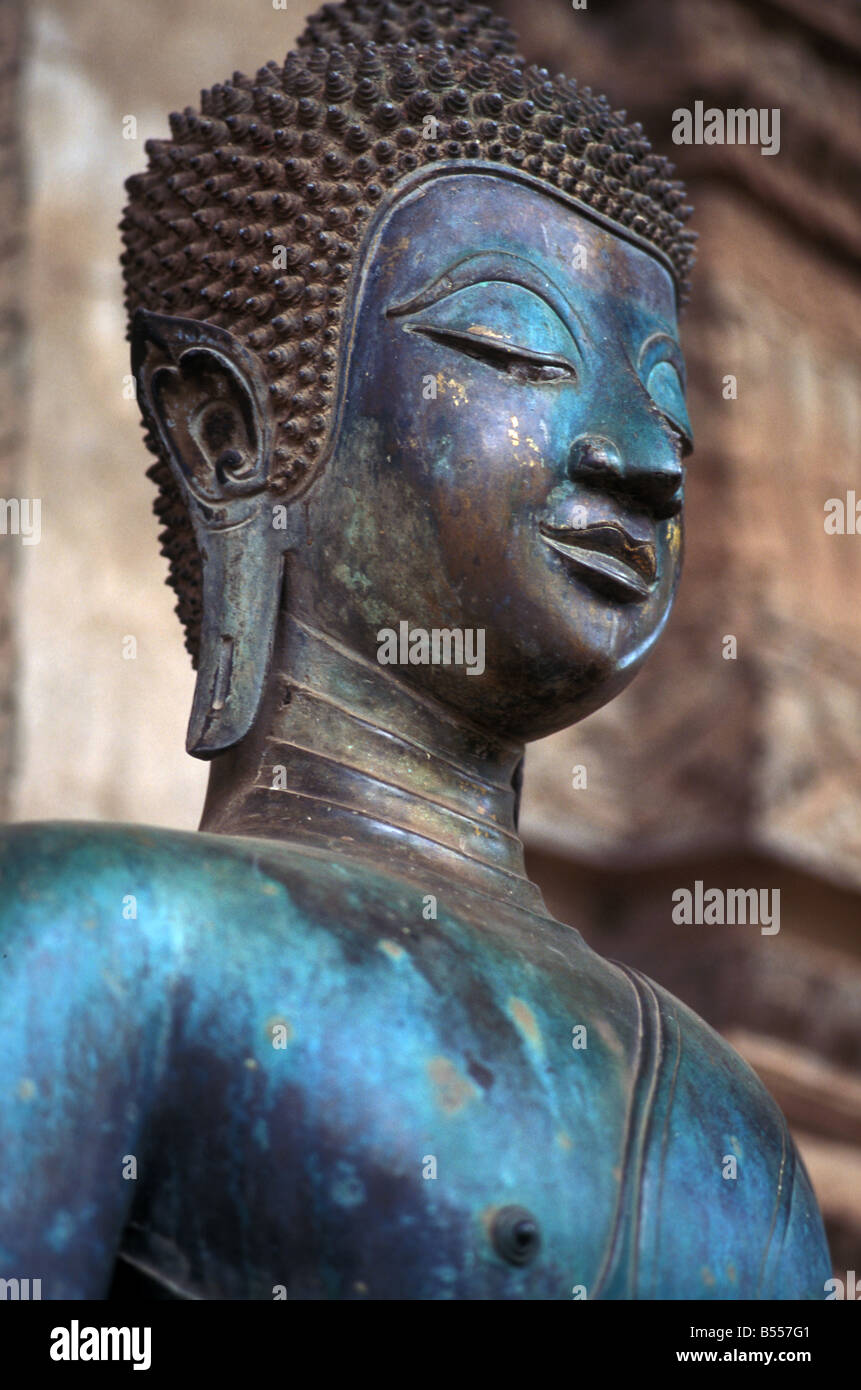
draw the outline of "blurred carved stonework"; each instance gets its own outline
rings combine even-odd
[[[0,7],[0,817],[6,815],[12,763],[13,665],[12,615],[13,569],[19,538],[12,533],[12,511],[5,505],[19,498],[19,470],[18,466],[24,422],[23,395],[23,314],[22,310],[23,230],[23,184],[18,111],[19,76],[23,45],[23,2],[9,0]]]
[[[596,948],[642,967],[727,1034],[766,1081],[793,1125],[825,1211],[836,1270],[861,1267],[861,587],[861,534],[826,534],[825,501],[861,493],[861,339],[859,92],[860,11],[850,0],[667,0],[660,4],[608,0],[580,11],[556,3],[503,3],[534,62],[581,77],[641,121],[655,146],[672,157],[688,186],[700,242],[693,298],[682,325],[697,448],[689,472],[686,567],[677,606],[656,653],[624,696],[579,726],[529,748],[521,825],[531,850],[531,866],[557,916],[579,925]],[[763,936],[755,926],[677,926],[672,922],[672,892],[700,880],[708,886],[780,889],[782,931]],[[780,150],[772,156],[741,145],[673,145],[673,112],[699,100],[708,108],[780,108]],[[586,768],[587,788],[572,787],[574,766]],[[724,399],[724,380],[736,377],[737,399]],[[727,637],[736,638],[737,659],[724,659]]]

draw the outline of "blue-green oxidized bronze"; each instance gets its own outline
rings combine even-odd
[[[574,929],[552,920],[524,871],[515,802],[524,743],[580,719],[623,689],[657,640],[669,613],[681,566],[683,454],[690,445],[672,263],[633,229],[505,160],[446,157],[400,174],[374,207],[346,282],[335,391],[321,463],[287,490],[272,487],[276,432],[284,423],[255,351],[221,322],[139,307],[132,342],[140,402],[192,522],[202,570],[199,663],[188,748],[213,762],[201,833],[68,823],[9,828],[0,839],[2,1158],[0,1165],[0,1277],[41,1278],[44,1298],[596,1299],[822,1298],[829,1269],[820,1213],[780,1112],[743,1061],[703,1022],[639,972],[597,957]],[[421,633],[482,633],[482,662],[425,662]]]

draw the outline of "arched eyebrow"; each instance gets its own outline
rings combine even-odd
[[[455,264],[409,300],[387,307],[386,317],[398,317],[417,312],[438,302],[459,290],[487,281],[515,284],[532,292],[545,301],[565,326],[579,353],[583,356],[583,340],[589,337],[584,321],[551,278],[528,260],[513,253],[500,252],[472,255]]]

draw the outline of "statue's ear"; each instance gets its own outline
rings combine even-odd
[[[137,310],[132,323],[132,364],[140,407],[148,429],[160,440],[177,484],[189,510],[201,559],[203,608],[197,682],[187,738],[187,751],[205,760],[235,744],[248,732],[258,709],[272,653],[283,567],[282,546],[272,525],[272,509],[267,495],[272,455],[272,422],[267,385],[259,360],[228,331],[200,321]]]

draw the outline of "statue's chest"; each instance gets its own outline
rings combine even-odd
[[[499,952],[485,962],[425,938],[419,950],[403,935],[355,945],[352,958],[324,949],[284,971],[245,976],[235,995],[203,1008],[198,998],[184,1022],[184,1042],[168,1075],[152,1138],[153,1176],[137,1205],[138,1238],[174,1261],[173,1280],[201,1296],[276,1298],[569,1298],[594,1287],[605,1264],[619,1202],[630,1078],[625,1057],[607,1046],[587,998],[561,1006],[533,966]]]

